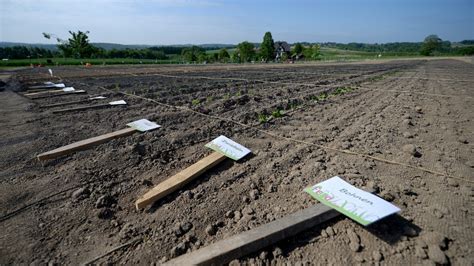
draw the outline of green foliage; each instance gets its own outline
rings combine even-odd
[[[70,31],[71,37],[67,41],[63,41],[59,38],[57,39],[59,43],[57,48],[62,52],[65,57],[82,58],[91,58],[95,54],[97,54],[99,50],[95,47],[89,43],[88,35],[89,31],[84,32],[80,31],[76,32]],[[46,39],[51,36],[47,34],[43,34]]]
[[[231,61],[235,63],[239,63],[241,62],[241,58],[239,53],[240,52],[236,50],[232,55],[231,57]]]
[[[258,119],[260,123],[264,123],[268,122],[268,118],[269,120],[268,116],[262,113],[258,115]]]
[[[208,57],[206,54],[207,53],[199,53],[197,56],[197,60],[199,63],[203,63],[207,62],[209,58]]]
[[[265,62],[270,61],[274,58],[275,55],[274,40],[273,40],[271,32],[266,32],[263,38],[263,42],[261,43],[260,50],[260,55]]]
[[[354,89],[350,87],[340,87],[336,89],[331,95],[341,95],[346,93],[349,92],[353,91]]]
[[[317,45],[311,45],[308,47],[307,48],[303,47],[303,51],[302,52],[306,59],[314,59],[312,60],[318,59],[318,57],[320,54],[320,46],[316,44]]]
[[[193,106],[199,105],[200,104],[200,100],[198,99],[193,99],[191,103]]]
[[[442,40],[436,35],[430,35],[425,38],[421,48],[420,53],[421,54],[425,56],[432,56],[435,51],[439,51],[442,47]]]
[[[249,62],[253,60],[255,56],[255,52],[254,48],[255,48],[253,44],[246,41],[245,41],[238,44],[236,53],[238,53],[239,57],[239,62],[243,63],[244,62]]]
[[[280,109],[276,109],[278,110],[273,111],[271,115],[273,118],[278,118],[283,116],[283,114],[282,114]]]
[[[474,55],[474,46],[467,46],[465,47],[461,47],[457,49],[456,53],[460,55],[470,55],[470,56]]]
[[[325,92],[323,92],[317,96],[316,99],[318,101],[323,101],[327,99],[328,98],[328,94]]]
[[[36,47],[16,46],[10,47],[0,47],[0,59],[28,59],[49,58],[61,55],[57,52],[43,48]]]
[[[293,54],[296,54],[297,55],[302,53],[304,49],[303,45],[300,43],[296,43],[293,50]]]
[[[218,60],[221,62],[228,62],[228,61],[230,58],[230,56],[227,50],[228,49],[223,48],[219,50],[218,56]]]
[[[188,47],[183,49],[181,53],[183,60],[189,62],[196,62],[196,61],[204,59],[203,57],[203,53],[205,57],[205,51],[203,48],[196,46],[191,46],[193,47]]]
[[[262,113],[258,114],[258,121],[261,123],[265,123],[269,121],[270,119],[275,118],[279,118],[284,116],[284,115],[280,109],[275,109],[277,110],[272,111],[271,115],[266,115],[268,114]]]

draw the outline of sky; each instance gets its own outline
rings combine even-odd
[[[200,44],[211,43],[234,44],[244,41],[261,42],[265,32],[270,31],[275,41],[282,40],[290,42],[353,42],[380,43],[406,41],[415,42],[422,41],[427,35],[436,34],[444,40],[459,41],[466,39],[474,39],[474,0],[296,0],[292,1],[274,0],[150,0],[0,0],[0,41],[36,43],[56,43],[43,37],[42,32],[47,32],[64,39],[69,37],[68,31],[89,31],[90,42],[105,42],[127,44],[167,45],[174,44]]]

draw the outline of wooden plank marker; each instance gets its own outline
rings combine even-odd
[[[85,90],[75,90],[73,91],[60,93],[48,94],[35,97],[28,97],[33,100],[46,98],[57,97],[71,95],[87,93],[86,92]]]
[[[49,90],[36,92],[32,92],[23,94],[25,96],[32,96],[48,94],[60,93],[67,92],[74,92],[75,90],[75,88],[71,87],[66,87],[61,89],[55,90]]]
[[[323,182],[304,190],[310,189],[319,195],[322,200],[323,204],[316,204],[304,209],[253,229],[220,241],[169,261],[164,265],[221,265],[229,262],[235,259],[248,255],[284,239],[293,236],[297,234],[329,220],[343,213],[352,218],[346,213],[333,206],[338,204],[354,213],[358,210],[359,216],[374,217],[374,213],[369,213],[370,209],[361,208],[361,202],[365,202],[366,206],[371,206],[368,199],[379,198],[369,193],[358,189],[348,184],[340,188],[341,183],[337,183],[335,187],[331,187],[332,184],[325,184]],[[335,191],[339,191],[340,195],[349,195],[346,201],[331,193]],[[324,201],[333,201],[333,204],[327,205]],[[334,181],[333,178],[325,181]]]
[[[32,86],[28,87],[28,89],[41,89],[58,88],[65,88],[65,84],[61,83],[56,84],[52,82],[44,82],[44,83],[40,85]]]
[[[187,254],[181,256],[167,262],[163,265],[223,265],[233,260],[250,254],[275,243],[284,239],[295,235],[333,218],[339,215],[338,212],[322,204],[316,204],[312,206],[258,227],[222,240]]]
[[[250,150],[239,144],[224,136],[220,136],[207,144],[205,146],[212,149],[215,151],[206,157],[171,177],[160,183],[152,189],[139,198],[135,203],[137,210],[142,209],[156,201],[179,189],[222,161],[227,157],[235,160],[239,160],[248,154]]]
[[[76,104],[90,102],[90,101],[106,99],[108,97],[102,96],[95,96],[90,98],[74,101],[63,102],[52,104],[38,106],[41,108],[50,108],[62,106]]]
[[[41,154],[37,155],[37,160],[42,161],[52,159],[75,152],[81,150],[85,150],[89,148],[106,142],[112,139],[131,135],[138,131],[143,132],[155,129],[161,127],[155,123],[149,121],[145,119],[141,119],[128,124],[126,124],[130,127],[110,133],[91,138],[73,143]]]
[[[68,112],[85,110],[90,109],[101,108],[113,106],[123,106],[128,104],[123,100],[118,100],[120,101],[115,101],[103,104],[90,105],[86,106],[81,106],[72,108],[56,110],[52,111],[52,113],[64,113]]]

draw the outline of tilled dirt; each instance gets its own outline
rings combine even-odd
[[[17,70],[0,95],[1,124],[0,157],[0,264],[39,263],[78,264],[88,262],[125,243],[134,242],[99,259],[95,263],[145,264],[164,262],[176,256],[269,222],[316,203],[303,189],[336,175],[359,187],[369,188],[401,208],[402,212],[366,228],[343,216],[231,263],[252,264],[429,264],[473,265],[473,243],[474,101],[474,65],[458,60],[389,61],[381,63],[299,65],[197,66],[58,67],[53,69],[55,75],[69,86],[88,91],[88,95],[72,95],[31,100],[21,95],[29,83],[51,80],[46,69]],[[210,153],[203,145],[219,135],[226,135],[252,150],[252,155],[239,162],[225,161],[185,187],[142,211],[135,210],[134,201],[152,187]],[[94,148],[40,164],[35,155],[76,141],[125,128],[127,123],[144,117],[163,125],[160,129],[110,141]],[[51,112],[66,107],[42,108],[48,104],[85,99],[91,95],[107,95],[108,99],[93,103],[124,99],[130,104],[126,107],[114,107],[61,114]],[[270,116],[279,109],[282,117]],[[344,149],[358,154],[346,154]]]

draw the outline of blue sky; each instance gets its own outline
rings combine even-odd
[[[91,42],[110,42],[128,44],[168,44],[237,43],[243,41],[261,42],[263,35],[266,31],[271,31],[275,40],[319,42],[359,42],[378,43],[402,41],[422,41],[428,34],[438,34],[443,40],[458,41],[465,39],[474,39],[474,0],[363,0],[359,1],[339,0],[264,1],[201,0],[0,0],[0,41],[6,41],[44,43],[55,43],[42,37],[42,32],[52,33],[64,38],[68,37],[68,30],[89,30]]]

